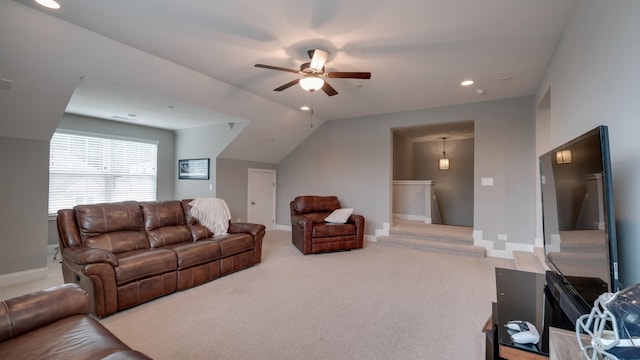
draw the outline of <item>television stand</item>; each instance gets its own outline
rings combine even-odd
[[[485,325],[484,330],[486,337],[486,359],[512,359],[535,360],[549,359],[576,360],[583,358],[575,337],[575,329],[573,324],[569,324],[551,297],[546,282],[545,274],[500,268],[495,268],[496,282],[496,297],[497,301],[492,303],[492,315]],[[534,324],[541,336],[540,342],[536,345],[523,345],[513,343],[504,325],[511,320],[525,320]]]
[[[492,304],[492,315],[490,323],[486,327],[486,359],[519,359],[536,360],[549,359],[549,321],[544,321],[546,300],[544,289],[546,283],[545,274],[499,268],[495,268],[497,302]],[[512,342],[505,325],[510,320],[520,320],[527,321],[535,325],[540,335],[540,340],[537,345],[529,344],[524,345]]]

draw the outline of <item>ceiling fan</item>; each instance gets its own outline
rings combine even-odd
[[[322,78],[340,78],[367,79],[371,78],[371,72],[325,72],[325,64],[329,56],[329,52],[321,49],[310,49],[307,53],[311,61],[302,64],[299,70],[292,69],[275,66],[260,64],[255,64],[255,67],[289,72],[301,75],[303,76],[274,89],[274,91],[282,91],[294,85],[298,84],[304,89],[311,92],[321,89],[329,96],[333,96],[339,93]]]

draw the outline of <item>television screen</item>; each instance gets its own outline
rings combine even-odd
[[[620,290],[617,266],[617,245],[616,240],[612,185],[607,126],[600,126],[562,145],[539,157],[542,203],[544,246],[546,261],[567,289],[563,289],[565,296],[572,296],[571,301],[583,308],[590,310],[598,296],[604,292],[614,292]],[[583,309],[573,309],[578,314]]]

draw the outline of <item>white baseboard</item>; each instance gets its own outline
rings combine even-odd
[[[425,216],[409,214],[399,214],[395,213],[392,215],[393,219],[405,220],[414,221],[418,221],[426,223],[431,223],[431,221],[430,217],[427,222],[427,218]]]
[[[391,223],[383,223],[383,229],[375,229],[375,236],[389,236],[389,231],[391,227]]]
[[[534,246],[536,247],[543,248],[544,246],[544,239],[542,238],[537,237],[536,239],[535,237]]]
[[[364,240],[367,242],[377,242],[377,239],[375,235],[369,235],[365,234],[364,236]]]
[[[0,287],[10,286],[23,283],[42,279],[47,278],[49,269],[47,267],[38,268],[6,274],[0,275]]]
[[[504,250],[496,249],[494,247],[494,242],[489,240],[483,240],[483,232],[479,230],[473,230],[474,245],[484,247],[487,251],[487,256],[502,258],[513,259],[513,251],[534,252],[534,244],[527,244],[510,242],[506,242]]]
[[[49,270],[47,266],[44,267],[32,269],[5,274],[0,275],[0,287],[10,286],[32,281],[40,280],[46,278],[49,274]],[[55,244],[47,244],[47,258],[53,257],[59,245]],[[60,254],[57,255],[60,257]]]

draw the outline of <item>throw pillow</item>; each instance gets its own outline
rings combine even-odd
[[[352,214],[353,210],[352,208],[340,208],[342,209],[337,209],[332,212],[329,216],[325,218],[325,221],[331,223],[338,223],[342,224],[346,223],[350,215]]]

